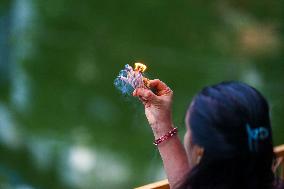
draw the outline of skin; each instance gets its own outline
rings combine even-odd
[[[191,170],[193,166],[197,164],[201,158],[203,154],[203,149],[198,146],[193,144],[191,140],[191,134],[188,123],[185,121],[187,125],[187,131],[184,137],[185,148],[182,144],[177,134],[169,139],[158,145],[159,153],[160,153],[170,186],[172,188],[180,183],[186,174]],[[143,88],[139,88],[134,91],[132,95],[139,98],[144,105],[145,109],[145,114],[150,125],[152,129],[154,135],[156,139],[164,135],[174,128],[174,125],[172,121],[172,110],[173,92],[166,84],[156,78],[155,80],[149,80],[149,85],[152,90],[147,89]],[[186,121],[190,115],[189,110],[186,116]],[[155,94],[151,91],[155,91]]]

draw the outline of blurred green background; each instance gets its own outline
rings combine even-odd
[[[148,78],[159,78],[164,81],[175,91],[174,110],[174,123],[181,129],[180,136],[184,134],[184,114],[191,99],[202,87],[225,80],[241,80],[259,89],[268,99],[270,103],[275,145],[284,143],[284,56],[283,52],[284,18],[284,0],[215,1],[119,0],[100,1],[94,0],[77,1],[57,0],[41,1],[29,0],[1,0],[0,7],[0,188],[9,189],[56,189],[131,188],[165,178],[160,158],[156,148],[152,145],[153,137],[144,115],[143,108],[136,99],[123,97],[113,86],[113,81],[125,64],[131,64],[139,60],[148,65]]]

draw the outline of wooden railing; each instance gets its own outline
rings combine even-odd
[[[278,162],[277,167],[276,167],[280,174],[279,176],[284,180],[284,145],[279,145],[281,146],[277,146],[274,148],[274,152],[277,158]],[[170,189],[167,178],[164,180],[157,182],[146,185],[136,188],[137,189]]]
[[[274,148],[274,152],[276,156],[278,161],[278,166],[277,164],[276,170],[277,168],[280,174],[279,175],[282,180],[284,180],[284,145],[279,145],[281,146],[278,146]]]

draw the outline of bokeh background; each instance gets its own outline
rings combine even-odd
[[[175,124],[180,128],[180,137],[184,134],[184,114],[191,99],[202,87],[225,80],[241,80],[257,88],[266,96],[270,103],[275,145],[284,143],[284,56],[283,52],[284,18],[284,0],[227,0],[207,1],[181,0],[177,1],[159,0],[108,0],[104,1],[92,0],[78,1],[56,0],[43,1],[29,0],[0,0],[0,189],[58,189],[131,188],[165,178],[160,158],[156,148],[152,145],[153,137],[144,115],[143,108],[136,99],[123,97],[112,84],[118,72],[126,65],[141,61],[148,65],[148,78],[159,78],[164,81],[174,90],[175,96],[173,111]]]

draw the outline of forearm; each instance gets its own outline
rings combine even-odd
[[[189,170],[189,166],[188,161],[185,150],[179,138],[178,139],[178,135],[173,136],[167,140],[159,144],[158,147],[161,157],[163,161],[165,171],[167,175],[171,188],[179,182],[187,174]],[[170,123],[156,123],[158,124],[152,127],[154,135],[156,139],[162,136],[172,129],[173,125],[169,122]]]

